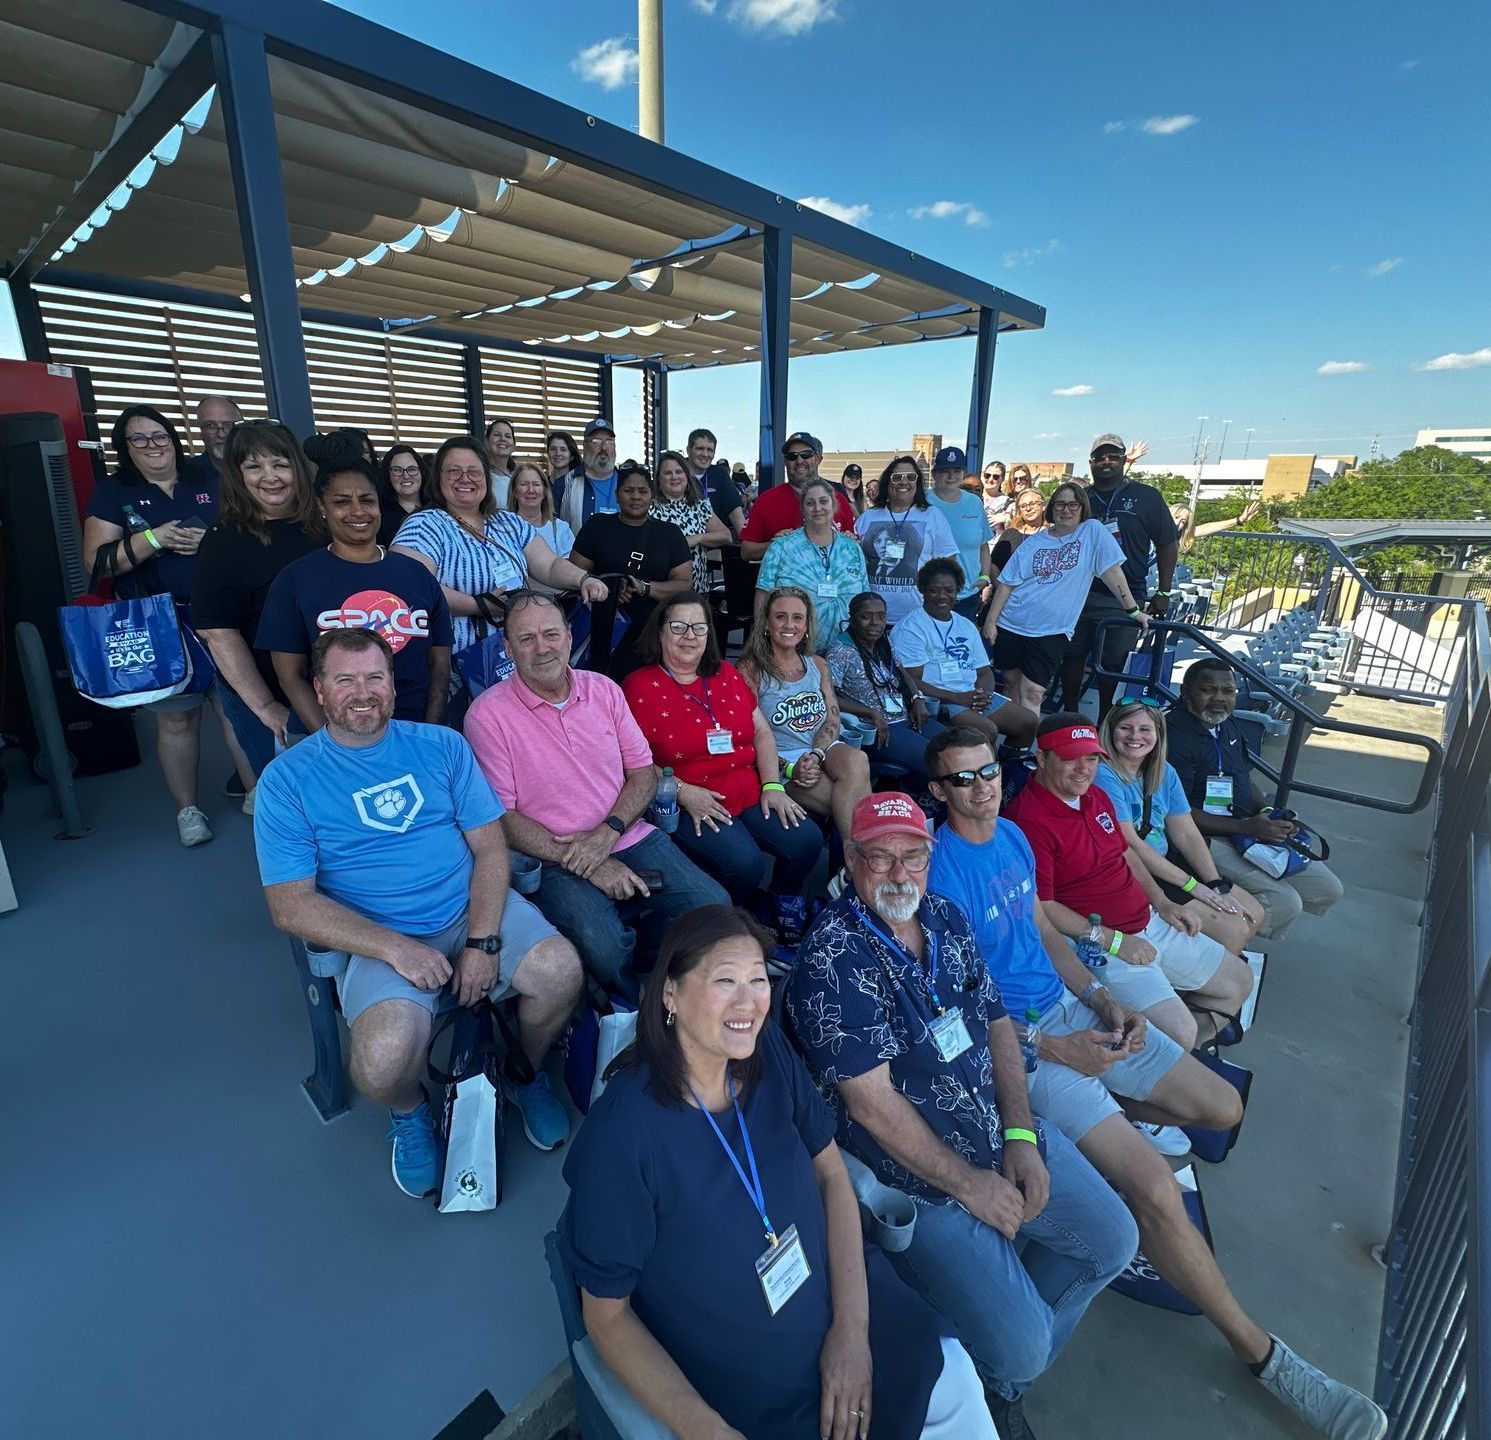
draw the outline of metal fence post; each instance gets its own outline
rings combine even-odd
[[[760,471],[759,488],[763,491],[776,482],[782,466],[778,452],[787,432],[788,370],[791,339],[790,322],[792,260],[792,234],[775,227],[766,227],[763,238],[760,425],[759,456]]]

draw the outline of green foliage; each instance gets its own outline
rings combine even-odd
[[[1300,519],[1405,519],[1466,520],[1491,517],[1491,465],[1438,447],[1425,446],[1407,450],[1392,459],[1371,462],[1333,482],[1310,491],[1287,506],[1284,513]]]

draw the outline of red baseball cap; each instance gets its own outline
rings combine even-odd
[[[1063,760],[1070,760],[1091,754],[1107,759],[1109,754],[1101,746],[1096,728],[1092,725],[1084,723],[1051,730],[1038,738],[1037,745],[1040,750],[1054,753]]]
[[[857,802],[852,813],[850,838],[858,844],[894,834],[912,835],[924,840],[930,840],[925,813],[910,795],[900,792],[881,792],[868,795]]]

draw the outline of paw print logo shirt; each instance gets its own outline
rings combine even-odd
[[[409,936],[432,936],[454,925],[466,909],[473,861],[465,834],[500,818],[505,809],[480,770],[464,737],[444,727],[392,720],[382,740],[358,750],[338,744],[324,728],[275,759],[261,777],[255,808],[255,843],[264,886],[312,878],[319,892],[382,925]]]

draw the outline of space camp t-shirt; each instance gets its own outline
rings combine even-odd
[[[318,892],[363,916],[406,936],[429,937],[453,926],[467,908],[474,859],[464,834],[499,819],[505,812],[463,736],[445,727],[393,720],[379,742],[361,749],[342,746],[325,727],[274,759],[260,778],[254,817],[255,843],[263,886],[313,879]]]
[[[451,646],[453,629],[449,609],[438,581],[418,562],[406,555],[390,554],[368,564],[338,558],[329,549],[319,549],[293,562],[277,575],[270,588],[259,623],[255,649],[307,656],[318,634],[334,629],[367,628],[382,636],[392,651],[396,697],[395,718],[420,721],[425,718],[429,681],[429,654],[432,646]]]

